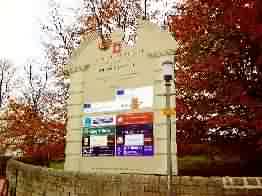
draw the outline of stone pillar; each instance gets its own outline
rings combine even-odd
[[[69,91],[70,97],[68,101],[68,115],[69,113],[68,120],[67,130],[66,141],[66,151],[65,149],[66,159],[65,166],[64,166],[66,170],[74,171],[78,171],[79,169],[79,161],[81,157],[81,145],[82,141],[81,134],[81,129],[83,113],[84,93],[83,89],[84,83],[84,78],[85,72],[83,71],[78,71],[80,72],[75,72],[71,74],[70,78],[71,82]]]

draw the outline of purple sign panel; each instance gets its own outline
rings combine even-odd
[[[154,152],[153,135],[153,112],[146,112],[144,113],[133,113],[123,114],[116,116],[87,117],[85,117],[83,121],[82,144],[82,156],[148,156],[153,156]]]
[[[130,124],[128,125],[123,125],[117,126],[116,131],[116,156],[153,156],[154,149],[153,148],[153,124]]]

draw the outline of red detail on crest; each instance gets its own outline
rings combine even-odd
[[[120,125],[138,124],[144,124],[153,123],[153,113],[151,112],[147,112],[143,113],[134,113],[122,114],[118,116],[117,117],[117,124]]]
[[[113,50],[113,52],[112,50],[113,54],[120,53],[121,49],[121,43],[120,42],[116,42],[114,43],[113,44],[113,48],[112,46]]]

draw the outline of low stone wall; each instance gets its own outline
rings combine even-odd
[[[10,196],[90,196],[165,196],[166,192],[166,176],[130,174],[109,174],[91,173],[85,174],[73,172],[67,172],[51,169],[34,166],[13,160],[9,160],[7,167],[7,176],[10,182],[9,193]],[[173,186],[176,196],[248,196],[257,196],[262,195],[262,185],[261,187],[262,178],[245,178],[213,177],[201,177],[179,176],[175,176],[173,182]]]

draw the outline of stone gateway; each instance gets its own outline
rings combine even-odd
[[[166,120],[165,116],[161,114],[161,110],[165,108],[165,97],[157,95],[164,92],[164,83],[162,73],[161,63],[166,60],[174,61],[173,56],[177,46],[176,42],[167,30],[162,30],[157,26],[147,21],[139,20],[138,35],[136,44],[133,48],[123,47],[119,44],[121,40],[121,33],[113,32],[112,39],[112,47],[107,50],[102,50],[98,49],[96,40],[83,39],[80,48],[75,51],[71,60],[71,64],[67,68],[70,74],[70,97],[68,103],[69,118],[68,122],[66,140],[66,155],[65,170],[71,171],[90,172],[129,173],[158,174],[166,174],[167,156],[166,141],[167,143]],[[172,135],[173,146],[173,164],[176,164],[175,134]],[[175,133],[175,116],[173,116],[172,131]],[[170,105],[175,108],[175,98],[173,97]]]

